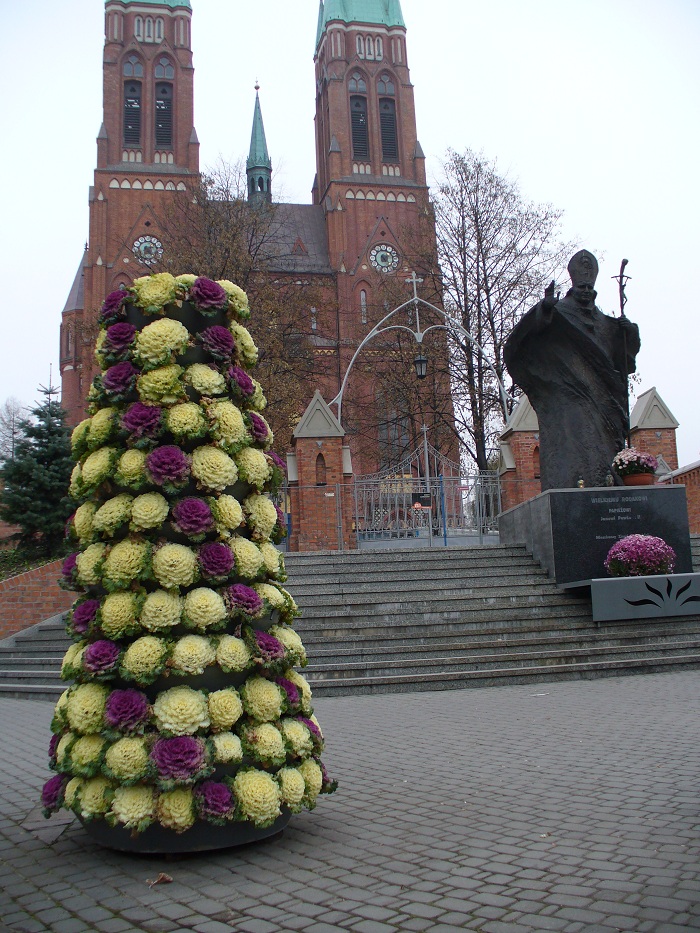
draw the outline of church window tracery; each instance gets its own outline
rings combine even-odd
[[[127,59],[125,61],[123,67],[123,75],[126,77],[143,77],[143,66],[137,55],[132,55]]]
[[[143,39],[143,17],[139,16],[136,16],[134,22],[134,34],[136,39],[140,41]]]
[[[349,91],[352,93],[356,93],[367,94],[367,84],[360,72],[354,72],[348,84]]]
[[[365,48],[364,37],[358,35],[356,38],[356,48],[357,54],[360,59],[364,59],[365,55]]]
[[[152,17],[147,17],[145,21],[145,42],[153,42],[153,21]]]
[[[375,59],[380,62],[383,58],[383,42],[382,38],[378,37],[375,40]]]
[[[158,17],[155,22],[155,35],[156,41],[162,41],[164,37],[164,23],[163,19]]]
[[[175,74],[174,67],[171,62],[167,57],[163,56],[160,59],[155,68],[155,75],[156,79],[163,79],[172,80]]]

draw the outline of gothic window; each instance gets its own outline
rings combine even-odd
[[[157,148],[171,148],[173,143],[173,104],[172,85],[167,83],[157,83],[156,88],[155,111],[155,142]]]
[[[134,23],[134,34],[136,39],[140,41],[143,39],[143,18],[140,16],[136,16]]]
[[[155,35],[156,41],[162,41],[164,36],[164,23],[163,19],[158,17],[155,22]]]
[[[382,157],[385,162],[397,162],[399,157],[398,152],[398,145],[395,101],[390,98],[380,98],[379,104],[381,137],[382,147]]]
[[[406,454],[409,450],[410,444],[410,420],[408,416],[400,414],[395,408],[388,406],[384,397],[380,393],[377,398],[377,410],[383,413],[383,418],[378,427],[379,454],[381,469],[386,469],[396,465]]]
[[[365,289],[360,290],[360,300],[361,320],[362,324],[367,324],[367,293]]]
[[[366,57],[369,61],[374,59],[374,42],[372,37],[367,37],[365,41],[366,47]]]
[[[135,77],[139,78],[143,76],[143,65],[136,55],[132,55],[124,62],[123,69],[124,77]]]
[[[163,79],[172,80],[175,74],[174,67],[170,60],[165,56],[160,58],[155,68],[155,75],[156,79]]]
[[[376,60],[381,61],[383,58],[383,40],[378,36],[375,40],[375,56]]]
[[[326,473],[326,464],[323,455],[319,453],[316,459],[315,469],[316,477],[316,486],[324,486],[327,484]]]
[[[354,72],[348,84],[349,90],[351,92],[366,94],[367,90],[367,86],[363,76],[358,72]]]
[[[124,88],[123,141],[125,146],[139,146],[141,142],[141,82],[133,81],[125,81]]]
[[[311,327],[312,331],[316,331],[317,327],[317,310],[315,307],[311,307],[310,311],[311,315]]]
[[[369,140],[367,106],[367,101],[365,97],[354,95],[350,97],[351,121],[353,154],[353,158],[358,159],[364,159],[369,158]]]
[[[153,20],[151,17],[147,17],[145,21],[145,41],[149,42],[153,42]]]
[[[389,75],[387,74],[382,74],[378,80],[377,87],[379,95],[384,96],[395,96],[395,87]]]
[[[358,57],[362,59],[365,57],[365,51],[364,38],[361,36],[356,36],[356,48]]]

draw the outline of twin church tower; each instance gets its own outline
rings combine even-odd
[[[321,388],[328,399],[335,394],[356,346],[385,312],[379,297],[390,276],[402,284],[404,300],[411,294],[402,282],[416,267],[408,252],[415,249],[415,232],[430,218],[424,156],[417,137],[413,92],[409,73],[405,25],[399,0],[321,0],[315,47],[316,116],[316,170],[311,204],[279,204],[284,261],[272,272],[315,279],[329,295],[334,314],[309,308],[307,337],[317,355],[324,357],[325,376]],[[168,242],[161,225],[170,198],[189,189],[199,174],[199,143],[194,125],[191,29],[192,11],[189,0],[106,0],[103,77],[103,120],[97,140],[97,164],[89,196],[89,240],[63,313],[60,342],[63,403],[72,424],[84,417],[85,396],[90,385],[92,350],[88,336],[105,295],[138,276],[168,268]],[[250,150],[247,162],[248,198],[274,201],[274,180],[264,132],[260,102],[256,94]],[[423,255],[435,255],[434,232],[428,222],[428,243]],[[309,398],[299,400],[302,412],[318,385],[309,385]]]

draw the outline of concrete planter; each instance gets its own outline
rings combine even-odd
[[[591,580],[592,613],[594,622],[659,618],[671,618],[698,614],[700,607],[700,573],[688,573],[635,577],[598,578]]]

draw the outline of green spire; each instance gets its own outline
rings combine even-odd
[[[268,152],[259,97],[259,85],[255,84],[256,96],[249,154],[246,165],[246,169],[248,180],[248,194],[249,200],[271,200],[271,174],[272,164]]]
[[[379,24],[389,26],[405,26],[401,8],[400,0],[320,0],[320,5],[316,44],[317,48],[327,24],[334,20],[348,23]]]

